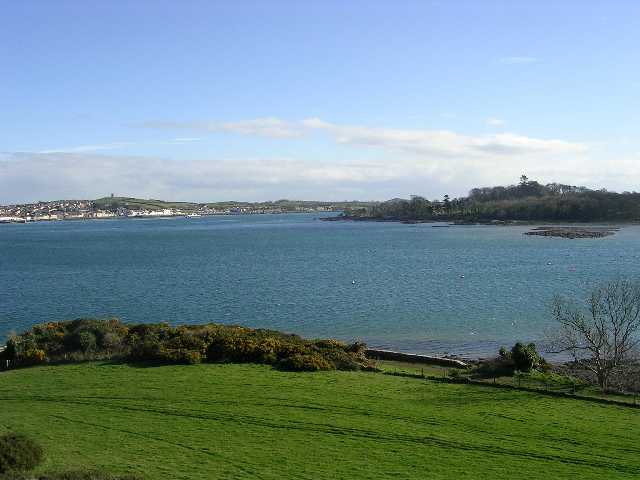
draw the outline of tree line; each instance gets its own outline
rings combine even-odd
[[[442,200],[429,200],[421,196],[413,196],[409,199],[395,199],[379,203],[372,206],[345,211],[345,216],[376,219],[475,221],[577,221],[581,222],[600,221],[627,221],[640,219],[640,192],[611,192],[604,189],[594,190],[587,188],[556,183],[542,184],[523,175],[518,184],[472,189],[466,197],[451,198],[446,194]]]

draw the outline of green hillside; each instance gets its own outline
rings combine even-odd
[[[272,202],[239,202],[235,201],[213,202],[201,204],[189,202],[170,202],[161,200],[149,199],[141,199],[129,197],[105,197],[93,201],[95,208],[107,210],[112,210],[122,207],[134,210],[148,210],[179,209],[185,211],[195,210],[204,206],[220,210],[236,208],[253,209],[259,210],[266,209],[280,209],[284,211],[294,211],[298,209],[308,208],[331,207],[341,209],[351,209],[366,208],[372,206],[374,202],[360,202],[356,201],[350,202],[303,201],[291,200],[280,200]]]
[[[192,366],[137,367],[103,362],[22,369],[0,373],[0,431],[19,430],[40,439],[48,455],[42,470],[60,470],[84,466],[115,472],[137,471],[150,479],[262,479],[409,478],[422,479],[639,478],[640,466],[640,410],[473,385],[449,384],[363,372],[288,373],[257,365],[207,364]]]
[[[193,210],[197,208],[198,204],[187,202],[168,202],[160,200],[148,199],[140,199],[128,197],[105,197],[93,201],[95,206],[95,207],[101,209],[111,209],[121,207],[127,208],[133,210],[155,210],[170,209]]]

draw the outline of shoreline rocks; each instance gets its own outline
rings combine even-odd
[[[619,229],[619,227],[577,227],[555,226],[543,226],[541,227],[537,227],[523,234],[528,235],[550,237],[556,237],[570,239],[597,238],[601,238],[614,235]]]

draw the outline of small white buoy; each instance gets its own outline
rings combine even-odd
[[[547,264],[548,265],[552,265],[552,262],[548,261]]]
[[[460,275],[461,280],[462,279],[466,277],[464,275]]]
[[[356,284],[356,281],[354,280],[352,280],[352,284]]]

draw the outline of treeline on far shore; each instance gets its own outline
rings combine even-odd
[[[577,222],[610,221],[633,221],[640,220],[640,193],[634,192],[619,193],[554,183],[544,185],[530,180],[524,174],[517,185],[475,188],[470,191],[467,197],[451,198],[446,194],[442,200],[429,200],[420,196],[412,196],[409,200],[395,199],[365,207],[347,209],[344,214],[347,217],[385,220],[416,221],[440,220],[467,222],[516,221],[554,221]]]
[[[15,368],[42,364],[97,360],[113,360],[162,364],[195,364],[203,362],[246,362],[268,364],[284,370],[305,371],[332,370],[356,370],[372,368],[365,355],[366,345],[362,343],[345,344],[336,340],[308,340],[296,335],[282,333],[277,331],[215,324],[171,326],[167,323],[127,325],[117,319],[78,319],[69,321],[51,322],[34,326],[28,331],[10,338],[4,351],[0,353],[0,366],[4,368]]]

